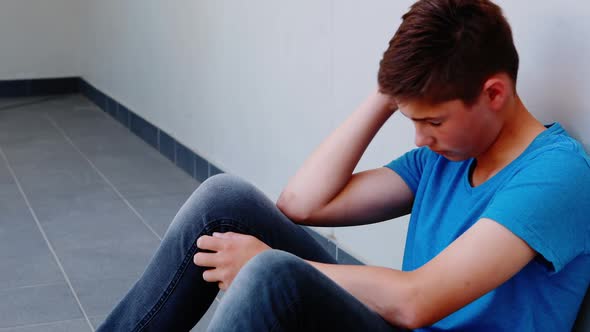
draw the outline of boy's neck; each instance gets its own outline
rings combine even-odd
[[[476,158],[476,165],[472,174],[472,185],[475,186],[484,182],[493,176],[521,155],[539,134],[547,128],[531,114],[530,114],[518,96],[516,95],[514,105],[506,111],[507,116],[501,129],[496,139],[486,152]]]

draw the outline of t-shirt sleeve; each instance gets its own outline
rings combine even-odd
[[[549,263],[550,272],[556,273],[580,254],[588,254],[588,243],[590,232],[588,219],[590,215],[590,168],[587,159],[576,153],[569,151],[549,151],[530,161],[510,180],[497,192],[482,216],[493,220],[504,226],[525,241]]]
[[[398,174],[403,179],[413,192],[415,195],[418,188],[419,183],[429,157],[432,152],[426,148],[417,148],[406,153],[399,158],[395,159],[385,166],[385,167],[389,168]]]

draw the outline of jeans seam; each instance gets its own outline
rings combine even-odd
[[[160,309],[161,309],[175,289],[186,270],[189,265],[189,260],[196,252],[198,250],[196,240],[204,234],[209,234],[215,231],[215,230],[224,226],[230,225],[235,227],[240,231],[244,230],[246,232],[250,231],[249,227],[245,227],[240,220],[232,218],[217,218],[208,222],[204,222],[205,225],[195,240],[193,241],[188,253],[183,260],[175,275],[166,289],[152,308],[139,322],[133,330],[135,332],[140,331],[147,326]],[[223,223],[223,221],[232,221],[229,223]],[[261,238],[260,234],[256,237]]]

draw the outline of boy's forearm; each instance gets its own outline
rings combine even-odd
[[[414,293],[412,279],[412,273],[404,272],[383,267],[342,265],[326,264],[308,261],[313,266],[350,293],[356,298],[393,325],[406,328],[415,328],[416,315],[413,297]]]
[[[372,94],[327,138],[321,144],[308,158],[292,178],[283,191],[277,203],[280,209],[295,220],[303,220],[313,211],[330,202],[343,188],[349,180],[355,168],[367,147],[378,131],[390,116],[394,113],[396,108],[390,98],[376,91]]]

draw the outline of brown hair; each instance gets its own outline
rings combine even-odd
[[[382,92],[403,101],[420,100],[435,104],[441,102],[458,99],[469,105],[474,103],[479,95],[486,79],[495,74],[503,72],[508,74],[516,85],[519,57],[513,42],[511,29],[500,8],[489,0],[420,0],[414,4],[402,18],[403,22],[391,40],[380,63],[378,82]]]

